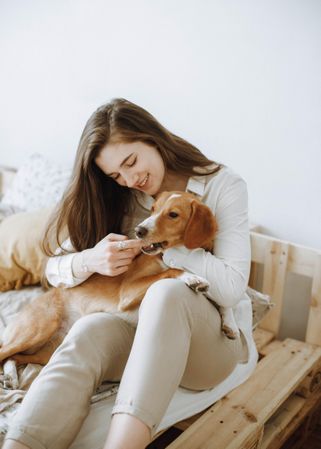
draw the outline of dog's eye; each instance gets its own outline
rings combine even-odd
[[[168,214],[170,218],[177,218],[178,216],[178,214],[174,212],[171,212]]]

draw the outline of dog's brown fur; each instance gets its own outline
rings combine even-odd
[[[7,326],[4,333],[2,345],[0,349],[0,361],[10,357],[14,359],[19,363],[33,363],[46,364],[54,351],[60,344],[74,322],[82,316],[95,312],[105,312],[128,311],[138,308],[149,286],[158,280],[166,278],[176,278],[183,274],[182,270],[165,267],[158,255],[152,255],[140,254],[132,263],[127,273],[114,277],[104,276],[96,273],[80,285],[69,289],[55,288],[36,298],[20,312],[16,319]],[[166,242],[163,246],[167,248],[183,244],[190,249],[200,247],[208,250],[212,249],[214,235],[217,228],[215,219],[210,209],[190,194],[181,192],[164,192],[158,198],[153,207],[152,217],[156,217],[154,221],[155,227],[143,238],[147,245],[153,242]],[[169,212],[175,212],[178,216],[174,218],[169,216]]]

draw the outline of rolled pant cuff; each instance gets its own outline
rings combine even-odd
[[[115,405],[112,410],[112,415],[119,413],[126,413],[132,415],[137,418],[141,420],[142,422],[148,426],[151,431],[151,437],[153,437],[155,433],[155,431],[158,425],[152,417],[150,413],[135,406],[128,404],[118,404],[120,405]]]
[[[10,439],[15,440],[21,443],[26,445],[32,449],[46,449],[46,447],[41,444],[38,440],[36,440],[31,436],[26,433],[20,429],[15,428],[11,427],[7,433],[5,439],[5,440]]]

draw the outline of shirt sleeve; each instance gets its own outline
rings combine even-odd
[[[211,285],[206,295],[220,306],[233,307],[240,301],[246,290],[249,276],[251,256],[248,217],[248,202],[247,187],[245,181],[236,174],[227,178],[221,187],[216,201],[212,201],[214,197],[213,187],[209,192],[204,202],[210,207],[216,216],[218,230],[214,242],[214,254],[203,249],[188,250],[184,247],[167,249],[164,253],[163,260],[168,266],[182,268],[207,279]]]
[[[57,248],[54,256],[49,258],[46,267],[45,271],[45,275],[48,281],[52,286],[57,287],[70,288],[78,285],[85,281],[92,274],[84,272],[81,277],[75,277],[72,270],[72,261],[74,256],[78,253],[74,252],[65,255],[61,255],[61,248]],[[75,251],[71,243],[69,238],[62,243],[62,248],[67,251]]]

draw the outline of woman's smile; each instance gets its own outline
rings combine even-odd
[[[141,183],[137,184],[137,187],[142,188],[146,187],[147,182],[149,179],[149,174],[147,174],[143,179]]]

